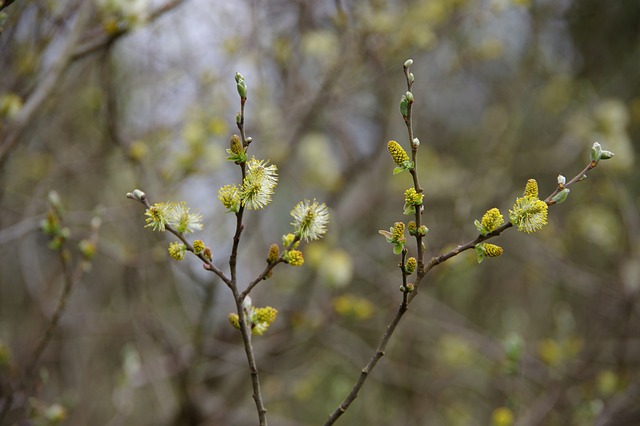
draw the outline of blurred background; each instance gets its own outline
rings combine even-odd
[[[273,201],[264,211],[248,211],[240,248],[240,282],[247,283],[262,271],[269,246],[291,230],[289,211],[303,198],[327,202],[332,214],[325,239],[302,247],[306,262],[300,269],[282,265],[251,294],[255,305],[277,307],[280,316],[265,335],[253,338],[269,420],[274,425],[319,425],[341,402],[375,349],[401,298],[398,259],[378,231],[403,220],[404,190],[412,184],[409,173],[396,175],[385,145],[392,138],[409,150],[407,131],[397,106],[406,87],[401,65],[413,57],[414,131],[421,142],[418,168],[425,195],[428,259],[476,237],[473,221],[495,206],[505,215],[529,178],[538,179],[542,199],[554,190],[558,173],[571,179],[588,163],[590,146],[596,141],[616,154],[574,187],[566,203],[550,208],[549,225],[531,236],[510,229],[493,242],[505,248],[503,256],[478,264],[472,249],[431,270],[377,368],[339,424],[404,425],[640,425],[640,174],[635,164],[640,126],[640,7],[636,1],[564,0],[393,0],[257,1],[154,0],[20,1],[2,5],[0,50],[0,398],[14,406],[4,419],[8,425],[27,417],[32,424],[107,425],[252,425],[257,419],[241,337],[226,321],[234,306],[227,288],[191,256],[178,263],[167,256],[172,236],[145,229],[143,206],[124,197],[138,187],[153,201],[185,201],[204,215],[204,229],[193,235],[212,247],[214,262],[226,271],[235,223],[216,198],[219,186],[240,182],[239,169],[224,159],[240,106],[233,74],[241,71],[248,86],[245,126],[253,155],[278,165],[280,178]],[[57,191],[64,206],[63,225],[69,229],[70,266],[79,268],[63,314],[24,392],[14,392],[57,306],[64,284],[62,262],[39,227],[48,212],[47,193]],[[91,234],[91,220],[98,212],[102,220],[96,252],[89,266],[75,246]]]

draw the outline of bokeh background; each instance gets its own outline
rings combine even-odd
[[[537,178],[542,196],[554,190],[558,173],[573,178],[587,163],[594,140],[616,154],[573,188],[568,201],[550,209],[550,225],[530,236],[510,229],[494,241],[504,247],[504,256],[478,264],[471,250],[432,270],[369,381],[339,423],[381,425],[640,425],[640,177],[636,163],[640,122],[640,6],[636,1],[564,0],[389,0],[257,1],[153,0],[39,1],[19,0],[1,10],[0,60],[0,398],[18,405],[4,420],[10,425],[26,414],[33,424],[106,425],[248,425],[258,423],[241,338],[226,319],[234,307],[227,288],[192,257],[176,263],[166,253],[171,236],[146,230],[142,207],[124,196],[139,187],[154,201],[186,201],[205,216],[204,230],[195,234],[213,248],[215,263],[226,269],[235,222],[216,199],[219,186],[239,181],[239,170],[224,159],[239,107],[233,74],[242,72],[249,88],[245,130],[254,139],[250,152],[279,166],[280,180],[271,205],[261,212],[248,211],[240,251],[240,280],[247,283],[262,270],[268,247],[290,231],[290,210],[298,200],[317,198],[331,207],[331,228],[323,240],[302,247],[306,262],[302,268],[281,266],[251,294],[255,305],[277,307],[280,316],[265,335],[254,339],[269,421],[281,426],[322,424],[347,393],[374,350],[401,299],[398,259],[378,231],[402,219],[403,191],[411,185],[409,174],[391,175],[394,165],[385,150],[391,138],[408,147],[407,133],[397,105],[406,88],[401,64],[413,57],[414,133],[420,138],[419,171],[425,194],[428,259],[476,237],[473,221],[493,206],[506,214],[528,178]],[[52,189],[62,198],[74,266],[82,261],[75,245],[90,234],[90,220],[99,209],[102,221],[96,255],[75,284],[58,327],[37,366],[36,379],[28,394],[13,392],[57,304],[63,285],[61,263],[40,229]]]

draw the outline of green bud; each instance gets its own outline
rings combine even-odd
[[[590,156],[590,160],[593,161],[597,162],[599,161],[601,157],[602,151],[601,145],[597,142],[595,142],[592,147],[591,149]]]
[[[407,59],[404,64],[404,68],[408,68],[413,65],[413,59]]]
[[[413,103],[414,102],[414,98],[412,93],[409,91],[407,91],[405,95],[406,98],[409,103]]]
[[[243,80],[242,82],[237,83],[237,89],[238,93],[241,98],[246,98],[247,96],[247,87]]]
[[[417,149],[420,145],[420,142],[418,138],[414,138],[412,142],[412,147],[413,149]]]
[[[412,83],[414,82],[415,78],[414,79],[414,75],[413,73],[409,73],[409,82]]]
[[[238,84],[239,83],[244,81],[244,77],[238,72],[236,72],[235,76],[235,80]]]
[[[610,159],[615,155],[613,152],[605,150],[604,149],[601,153],[600,158],[601,160],[605,160]]]
[[[239,111],[236,116],[236,122],[237,124],[241,124],[243,119],[242,115]]]
[[[570,190],[569,188],[564,188],[555,195],[551,200],[551,202],[555,204],[559,204],[565,201],[567,198],[569,194]]]
[[[419,236],[426,236],[426,235],[429,230],[425,225],[421,225],[418,229],[417,232]]]
[[[146,199],[146,194],[142,191],[138,189],[135,189],[135,190],[129,193],[126,194],[127,198],[132,199],[139,201],[142,201],[145,197]]]
[[[400,111],[403,117],[407,117],[409,114],[409,103],[406,97],[406,95],[403,95],[401,99],[400,106]]]

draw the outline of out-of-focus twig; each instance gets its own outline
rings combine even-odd
[[[131,28],[122,28],[115,32],[111,33],[102,32],[94,37],[78,46],[71,56],[72,60],[76,60],[96,52],[106,47],[125,35],[131,32]],[[182,4],[185,0],[171,0],[154,10],[150,13],[147,22],[151,22]]]
[[[74,24],[71,29],[64,46],[56,59],[45,73],[42,80],[35,88],[32,94],[27,98],[22,107],[8,124],[4,137],[0,142],[0,168],[8,158],[8,155],[18,142],[34,116],[59,85],[60,80],[64,72],[72,61],[72,55],[84,32],[87,26],[92,6],[92,2],[83,2],[76,14],[76,18]]]
[[[15,1],[13,0],[0,0],[0,11],[12,4]]]

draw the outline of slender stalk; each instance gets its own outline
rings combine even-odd
[[[244,206],[241,206],[239,210],[236,214],[236,230],[233,239],[233,244],[229,260],[231,279],[231,283],[230,287],[233,294],[239,319],[240,330],[247,360],[250,372],[253,391],[253,398],[255,402],[260,426],[267,426],[266,409],[262,397],[259,377],[259,373],[251,340],[251,334],[250,319],[248,319],[244,306],[244,302],[251,288],[241,293],[238,290],[237,279],[237,257],[241,234],[244,228],[242,221],[244,212]],[[244,112],[246,100],[246,96],[240,96],[240,109],[239,118],[237,124],[244,147],[248,147],[250,141],[247,141],[244,126]],[[246,163],[239,164],[241,171],[241,177],[243,183],[246,176]]]
[[[244,347],[250,372],[253,391],[253,398],[255,402],[258,413],[259,421],[259,426],[267,426],[266,412],[267,412],[263,402],[259,377],[259,373],[251,341],[251,332],[243,305],[243,301],[235,286],[233,292],[237,311],[240,319],[239,322]]]
[[[357,381],[341,404],[337,407],[324,424],[324,426],[333,425],[341,415],[345,413],[358,394],[368,377],[379,361],[385,354],[386,347],[398,324],[408,309],[408,304],[401,303],[398,308],[395,315],[389,324],[379,344],[371,358],[362,370],[360,375]]]
[[[412,159],[414,166],[410,171],[413,181],[414,188],[417,193],[422,193],[423,190],[419,182],[417,167],[418,151],[418,147],[413,143],[414,137],[412,122],[412,111],[413,101],[408,103],[408,112],[406,116],[403,116],[407,129],[409,145],[411,147]],[[416,239],[416,246],[418,266],[418,273],[424,270],[424,255],[423,236],[417,234]],[[405,64],[403,67],[408,92],[411,92],[413,83],[409,69]],[[416,208],[415,219],[417,229],[422,225],[422,217],[423,207],[422,205]]]
[[[177,231],[175,228],[168,224],[166,224],[165,229],[177,237],[187,248],[187,250],[191,252],[199,258],[204,264],[206,269],[210,271],[215,273],[219,277],[220,277],[227,286],[231,286],[231,278],[227,277],[226,274],[212,263],[212,261],[205,257],[202,253],[196,254],[192,244],[187,240],[183,233]],[[138,201],[148,210],[151,206],[148,197],[145,193]],[[129,198],[136,199],[131,197]]]

